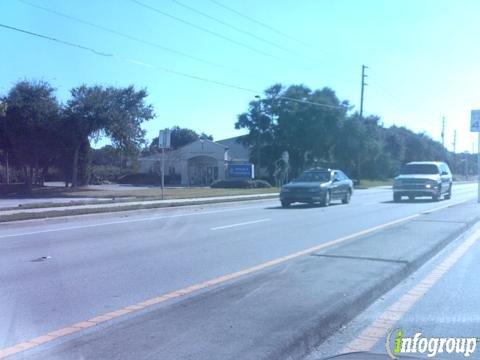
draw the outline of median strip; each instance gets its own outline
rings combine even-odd
[[[91,214],[141,210],[171,207],[198,205],[235,202],[278,198],[278,193],[269,193],[267,194],[241,195],[233,196],[210,197],[187,199],[165,200],[150,200],[103,204],[89,205],[77,205],[62,207],[38,208],[30,209],[0,210],[0,222],[6,222],[36,219],[50,218]]]
[[[371,350],[379,340],[386,337],[397,321],[401,319],[413,306],[419,300],[454,266],[457,262],[480,238],[480,230],[477,230],[465,240],[442,262],[438,265],[429,273],[416,285],[400,298],[386,310],[339,353],[344,353],[364,351],[367,352]]]

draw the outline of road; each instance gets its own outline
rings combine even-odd
[[[153,210],[5,224],[0,227],[0,348],[5,348],[68,326],[150,299],[214,279],[222,283],[222,276],[244,270],[325,243],[370,229],[423,212],[475,198],[476,184],[460,184],[454,186],[453,200],[436,202],[423,201],[391,203],[391,189],[357,190],[349,205],[336,205],[326,208],[307,206],[295,206],[282,210],[277,200],[270,200]],[[244,275],[253,276],[254,269]]]

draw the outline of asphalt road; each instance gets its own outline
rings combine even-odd
[[[0,226],[0,348],[5,348],[75,323],[180,289],[235,272],[327,242],[418,213],[475,197],[476,184],[454,185],[452,200],[437,202],[422,200],[397,204],[391,202],[391,190],[385,189],[357,190],[349,205],[336,205],[326,208],[307,206],[293,206],[289,209],[281,209],[277,200],[258,201],[142,211],[6,224]]]

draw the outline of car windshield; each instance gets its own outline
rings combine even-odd
[[[325,171],[320,171],[322,172],[305,172],[296,179],[295,182],[326,182],[330,180],[330,173]]]
[[[437,166],[432,164],[407,164],[403,169],[401,173],[402,174],[415,174],[428,175],[439,174],[439,171]]]

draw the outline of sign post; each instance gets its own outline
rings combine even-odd
[[[477,164],[478,180],[477,178],[478,185],[478,189],[477,202],[480,203],[480,110],[472,110],[471,113],[471,132],[477,132],[478,139],[477,152]]]
[[[162,158],[161,163],[162,161],[161,176],[161,198],[163,201],[164,197],[164,184],[165,162],[165,148],[169,149],[170,148],[171,138],[171,132],[168,128],[164,130],[160,130],[159,134],[158,143],[159,148],[161,148],[162,152]]]

